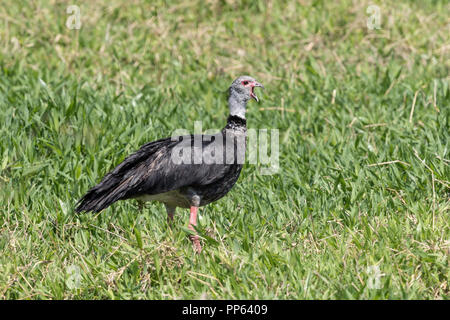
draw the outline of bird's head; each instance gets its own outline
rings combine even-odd
[[[264,88],[263,85],[258,82],[253,78],[249,76],[244,75],[234,80],[229,89],[229,93],[230,97],[233,96],[236,100],[241,101],[246,103],[248,101],[252,98],[258,102],[259,100],[254,91],[254,87],[259,87]]]

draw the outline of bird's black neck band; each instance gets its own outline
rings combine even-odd
[[[235,115],[230,115],[227,120],[227,127],[245,127],[246,125],[246,119],[240,117]]]

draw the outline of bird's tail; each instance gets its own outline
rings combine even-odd
[[[75,209],[76,212],[88,211],[99,212],[106,208],[115,202],[122,199],[126,199],[131,195],[136,194],[136,188],[148,175],[150,169],[147,167],[152,163],[147,161],[158,151],[163,155],[162,147],[167,148],[167,144],[178,142],[171,142],[171,138],[166,138],[151,142],[146,144],[133,154],[129,156],[112,171],[105,176],[102,181],[87,192],[79,201]]]
[[[86,212],[92,211],[93,212],[99,212],[106,208],[115,202],[121,199],[125,196],[127,189],[127,184],[129,179],[121,179],[116,178],[111,175],[107,175],[99,184],[95,186],[91,189],[79,200],[75,209],[77,213],[85,211]]]

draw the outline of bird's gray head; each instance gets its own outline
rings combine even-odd
[[[253,78],[249,76],[241,76],[234,81],[229,88],[229,94],[228,101],[231,115],[235,115],[245,119],[246,103],[252,98],[258,102],[259,100],[254,91],[254,87],[259,87],[264,88],[263,85],[258,82]]]

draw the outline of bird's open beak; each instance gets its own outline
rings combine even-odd
[[[251,97],[255,99],[258,103],[259,101],[259,99],[254,92],[254,88],[256,87],[260,87],[260,88],[264,89],[264,86],[261,84],[255,81],[253,84],[251,93]]]

